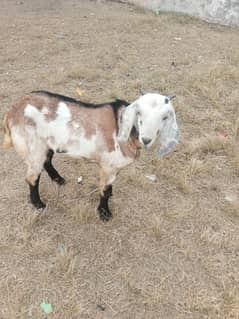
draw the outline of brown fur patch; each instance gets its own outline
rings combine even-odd
[[[102,132],[106,150],[110,152],[115,151],[115,143],[113,137],[114,132],[117,132],[117,125],[112,107],[106,104],[106,105],[96,109],[92,108],[87,108],[83,106],[67,102],[63,102],[67,105],[71,106],[72,120],[80,124],[80,127],[84,127],[85,138],[90,139],[96,132],[98,130]],[[89,122],[89,125],[84,124]]]
[[[99,123],[99,125],[102,130],[103,135],[107,146],[107,151],[111,152],[115,150],[115,142],[113,138],[114,132],[117,132],[117,125],[114,113],[112,107],[109,105],[105,105],[107,106],[104,106],[101,112],[98,116],[105,120],[101,123]],[[97,110],[98,112],[101,110]]]
[[[121,150],[124,155],[132,158],[135,159],[138,157],[140,149],[141,149],[141,145],[138,140],[134,138],[130,138],[128,142],[120,144],[120,146]]]
[[[34,186],[36,185],[36,181],[38,177],[38,175],[34,174],[32,174],[26,177],[26,182],[31,185]]]
[[[8,113],[9,123],[10,123],[10,127],[15,125],[24,124],[28,124],[33,125],[32,121],[29,122],[29,119],[24,116],[24,111],[25,107],[29,104],[35,107],[40,111],[45,107],[48,109],[48,114],[46,115],[46,119],[51,120],[55,119],[56,115],[56,108],[59,102],[57,99],[47,97],[34,94],[29,94],[19,99],[13,106]]]

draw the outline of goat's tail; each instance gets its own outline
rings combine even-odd
[[[11,134],[8,124],[8,120],[7,115],[6,113],[3,118],[3,125],[4,135],[2,147],[5,149],[11,148],[13,146]]]

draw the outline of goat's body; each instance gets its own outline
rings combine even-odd
[[[117,168],[123,167],[133,160],[132,159],[130,148],[128,152],[129,156],[125,156],[121,148],[116,139],[117,131],[117,121],[111,104],[106,104],[96,108],[85,107],[82,105],[67,101],[61,101],[60,99],[42,94],[32,94],[20,100],[7,115],[8,121],[8,126],[11,132],[12,141],[15,148],[24,158],[28,158],[32,154],[35,158],[38,148],[45,152],[49,149],[59,153],[64,153],[70,157],[80,158],[83,157],[87,159],[95,161],[103,166],[111,163]],[[127,146],[124,152],[127,153]]]
[[[117,141],[116,137],[118,132],[118,122],[117,117],[122,107],[127,105],[127,102],[118,100],[100,105],[86,103],[59,95],[46,92],[35,92],[24,97],[17,102],[7,114],[4,119],[5,133],[5,140],[9,145],[12,143],[17,152],[22,156],[28,167],[26,179],[30,186],[34,188],[36,184],[38,189],[39,177],[44,166],[47,169],[46,161],[49,151],[55,153],[63,153],[69,157],[78,158],[84,158],[96,162],[101,168],[100,174],[101,178],[100,185],[101,193],[103,196],[107,185],[111,185],[120,169],[134,161],[137,148],[136,144],[127,143],[120,145]],[[61,176],[56,172],[59,175],[55,175],[54,181]],[[52,175],[47,171],[50,177]]]
[[[131,104],[121,100],[100,104],[93,104],[87,103],[57,94],[37,90],[19,100],[5,116],[3,122],[5,134],[3,146],[7,148],[13,146],[26,162],[27,166],[26,179],[29,185],[31,202],[38,208],[42,208],[46,205],[41,201],[39,193],[39,184],[41,172],[44,168],[51,179],[60,185],[64,184],[65,180],[59,174],[52,164],[53,153],[61,153],[76,158],[84,158],[97,163],[100,167],[100,188],[101,196],[98,211],[102,220],[109,220],[112,215],[108,206],[108,200],[112,193],[112,185],[120,169],[128,165],[134,161],[142,145],[148,148],[160,137],[161,147],[158,154],[166,154],[173,150],[179,141],[179,133],[174,110],[169,97],[151,93],[144,95]]]

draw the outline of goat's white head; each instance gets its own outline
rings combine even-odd
[[[149,93],[142,96],[123,110],[120,118],[118,140],[120,142],[126,142],[134,126],[138,134],[138,139],[142,146],[147,148],[153,145],[157,138],[160,138],[161,147],[159,153],[161,156],[166,154],[173,150],[179,141],[179,132],[176,120],[174,109],[171,103],[173,97],[169,97],[154,93]]]

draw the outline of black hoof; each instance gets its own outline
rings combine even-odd
[[[111,212],[109,211],[111,210],[108,210],[102,207],[98,207],[98,209],[97,209],[101,220],[104,222],[108,222],[113,216]]]
[[[38,209],[42,209],[46,208],[46,204],[41,201],[39,201],[37,202],[32,204]]]
[[[54,179],[54,183],[55,181],[58,185],[62,185],[66,184],[66,182],[64,178],[60,176],[59,176],[55,178]]]

